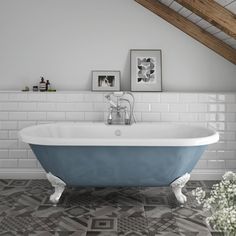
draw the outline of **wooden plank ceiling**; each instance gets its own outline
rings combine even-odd
[[[167,21],[203,44],[236,65],[236,0],[166,0],[134,0],[143,6]]]

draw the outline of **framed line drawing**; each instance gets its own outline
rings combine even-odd
[[[161,50],[157,49],[152,50],[148,49],[147,50],[143,49],[132,49],[130,50],[131,70],[131,91],[157,91],[161,92],[162,90],[162,55]]]
[[[120,91],[120,71],[92,71],[92,91]]]

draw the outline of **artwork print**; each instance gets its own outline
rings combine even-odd
[[[95,91],[120,91],[120,71],[103,71],[97,70],[99,71],[92,71],[92,90]]]
[[[131,81],[131,91],[141,91],[145,92],[152,91],[161,92],[162,90],[162,53],[160,49],[131,49],[130,52],[130,65],[131,65],[130,69],[131,75],[130,73]]]
[[[114,87],[115,81],[115,76],[113,76],[111,75],[112,76],[107,75],[109,76],[105,75],[99,75],[98,78],[98,87]]]
[[[136,60],[137,67],[136,74],[137,81],[135,81],[139,84],[143,83],[148,84],[153,84],[157,82],[157,76],[156,69],[157,71],[156,64],[156,59],[153,57],[137,57]]]

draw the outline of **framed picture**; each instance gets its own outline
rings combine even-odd
[[[145,50],[133,49],[130,51],[131,67],[131,91],[162,91],[162,59],[161,50]]]
[[[92,71],[92,90],[95,91],[120,91],[120,71]]]

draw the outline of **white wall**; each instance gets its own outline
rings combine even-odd
[[[122,70],[122,89],[130,90],[130,74],[129,52],[131,48],[163,49],[163,90],[168,91],[236,91],[236,66],[226,60],[144,8],[132,0],[19,0],[0,0],[0,90],[11,90],[20,89],[25,85],[31,86],[39,81],[39,77],[43,75],[52,82],[60,90],[90,90],[91,70]]]

